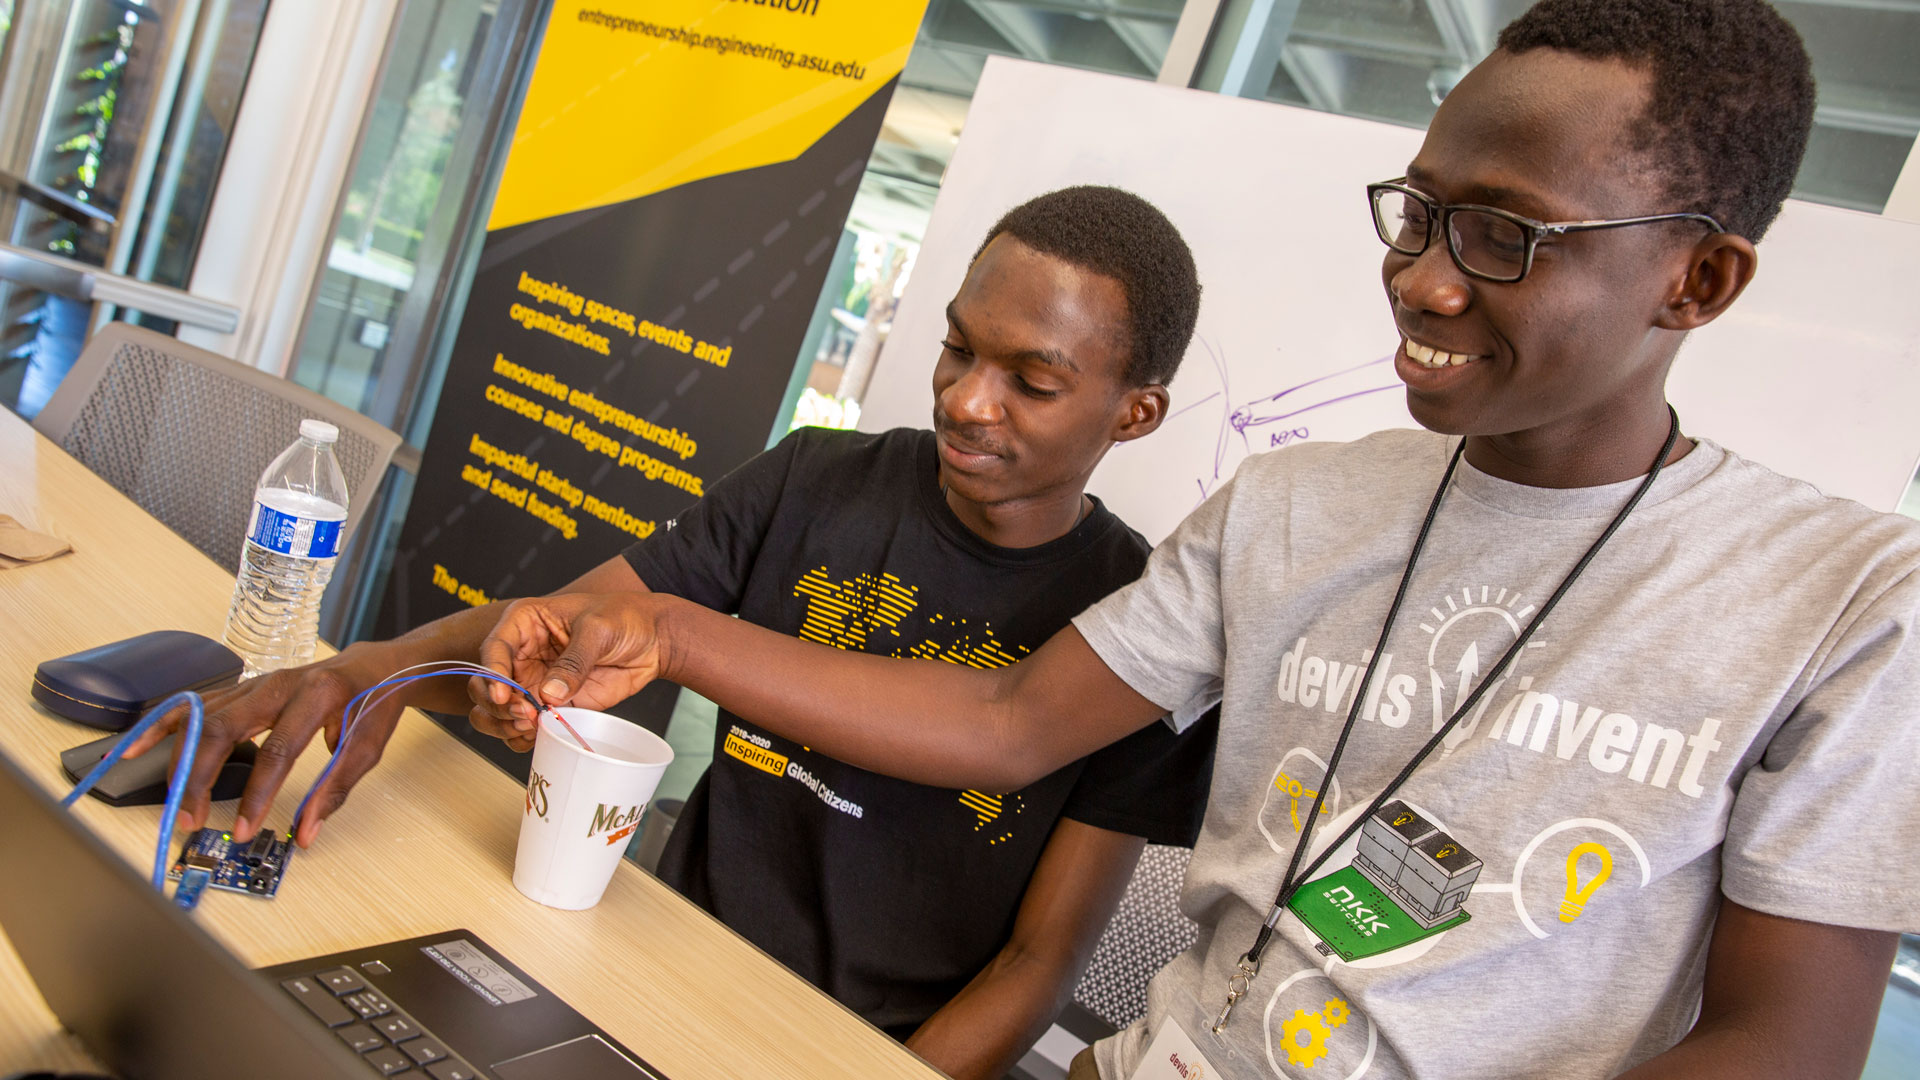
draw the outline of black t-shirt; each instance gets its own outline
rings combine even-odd
[[[691,794],[660,861],[659,876],[791,969],[900,1039],[956,994],[1005,944],[1029,877],[1059,817],[1170,844],[1192,845],[1203,816],[1216,726],[1204,722],[1180,736],[1158,723],[1009,795],[932,788],[871,773],[808,750],[722,710],[712,766]],[[628,549],[625,555],[647,586],[806,640],[880,655],[934,658],[986,668],[1009,664],[1031,652],[1087,606],[1140,575],[1149,547],[1101,504],[1067,535],[1034,548],[1005,549],[987,543],[958,521],[938,487],[936,447],[931,432],[902,429],[879,435],[804,429],[726,477],[672,527]]]

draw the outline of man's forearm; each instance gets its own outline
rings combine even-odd
[[[1065,1004],[1089,962],[1128,885],[1145,844],[1144,838],[1064,818],[1057,823],[1023,895],[1011,936],[992,961],[908,1040],[908,1046],[954,1077],[994,1079],[1003,1075],[1037,1040]]]
[[[1072,993],[1072,956],[1039,954],[1011,948],[1003,951],[945,1006],[926,1021],[905,1045],[955,1080],[996,1080],[1004,1075],[1045,1031]]]
[[[937,661],[903,660],[833,649],[782,635],[686,602],[662,598],[655,610],[662,677],[688,687],[782,735],[853,765],[922,784],[993,791],[1013,791],[1156,720],[1163,712],[1112,674],[1071,627],[1057,635],[1032,657],[1008,668],[980,669]]]
[[[356,643],[341,652],[338,661],[352,672],[361,689],[370,686],[407,667],[438,661],[476,661],[480,644],[498,620],[504,605],[496,603],[461,611],[426,623],[393,640]],[[453,678],[425,679],[396,688],[398,699],[407,705],[436,712],[463,714],[471,707],[464,680]]]

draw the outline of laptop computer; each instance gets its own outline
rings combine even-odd
[[[95,1056],[127,1080],[204,1080],[209,1077],[272,1077],[276,1080],[363,1080],[384,1075],[418,1080],[665,1080],[660,1074],[470,932],[456,929],[251,972],[4,756],[0,757],[0,861],[10,880],[0,892],[0,924],[52,1010]]]

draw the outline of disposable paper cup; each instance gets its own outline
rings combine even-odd
[[[590,908],[600,900],[673,753],[667,742],[647,730],[615,716],[578,708],[556,709],[595,751],[584,750],[548,712],[540,714],[513,874],[513,885],[527,897],[552,907],[571,910]]]

